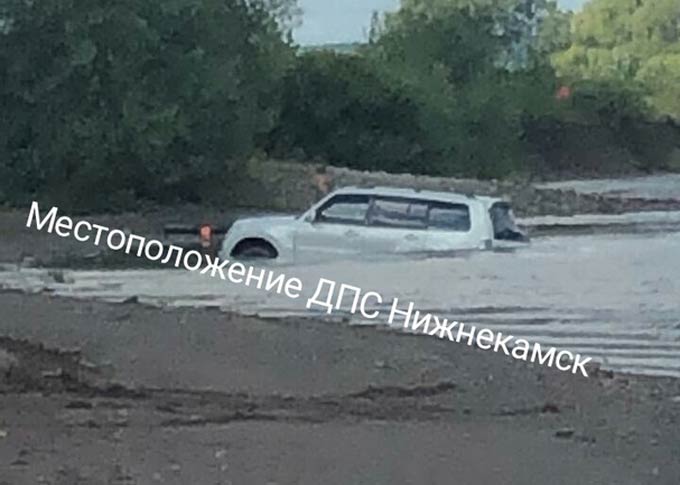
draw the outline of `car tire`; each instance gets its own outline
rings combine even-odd
[[[265,242],[245,242],[239,244],[233,253],[233,256],[242,259],[248,260],[259,259],[275,259],[277,256],[275,249],[269,244]]]

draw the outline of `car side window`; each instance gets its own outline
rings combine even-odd
[[[413,229],[427,229],[427,223],[428,204],[422,201],[403,199],[395,199],[376,197],[369,212],[368,220],[370,225],[380,227],[406,228]]]
[[[346,194],[336,196],[324,204],[317,212],[316,222],[353,224],[358,225],[364,225],[365,223],[370,200],[368,196],[362,195],[357,195]]]
[[[428,226],[435,229],[442,229],[463,232],[468,232],[471,228],[470,210],[468,206],[464,204],[453,204],[433,202],[430,207]]]

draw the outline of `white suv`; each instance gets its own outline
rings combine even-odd
[[[240,259],[263,258],[292,262],[401,253],[435,253],[492,248],[499,242],[526,242],[527,238],[515,224],[509,204],[499,199],[450,193],[391,188],[360,188],[348,187],[332,192],[299,217],[292,216],[251,218],[239,220],[230,228],[221,246],[220,256],[224,259]]]

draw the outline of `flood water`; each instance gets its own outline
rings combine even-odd
[[[568,181],[563,181],[538,185],[542,188],[559,189],[572,189],[582,193],[595,193],[607,195],[614,195],[624,197],[656,198],[663,199],[680,199],[680,174],[667,174],[621,179],[580,180]]]
[[[338,324],[387,325],[392,298],[399,297],[403,309],[413,300],[416,309],[479,327],[483,327],[580,353],[602,363],[604,367],[627,372],[680,376],[680,213],[659,213],[618,216],[591,216],[576,218],[540,218],[524,221],[528,225],[556,225],[556,234],[535,238],[530,246],[513,252],[481,252],[462,257],[436,258],[390,258],[379,261],[339,261],[323,264],[270,267],[275,271],[298,277],[303,281],[304,295],[296,300],[189,272],[174,270],[65,271],[56,278],[53,270],[7,268],[0,275],[0,286],[39,292],[47,288],[59,295],[117,301],[136,295],[142,302],[164,306],[216,306],[228,311],[272,317],[295,315],[338,319]],[[369,321],[348,313],[351,297],[343,308],[328,316],[321,308],[305,309],[307,298],[313,294],[320,277],[380,293],[387,303],[375,308],[381,311],[379,318]],[[559,232],[561,223],[588,228],[607,227],[607,232],[573,235]],[[451,351],[455,353],[457,344],[451,343]]]

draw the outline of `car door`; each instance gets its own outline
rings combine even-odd
[[[364,235],[366,228],[366,217],[370,200],[369,196],[360,194],[340,194],[330,199],[317,209],[313,219],[302,224],[295,234],[295,257],[297,261],[321,261],[338,258],[351,258],[359,256],[364,250]]]
[[[367,218],[368,224],[364,242],[364,252],[370,255],[375,255],[401,253],[413,253],[422,251],[427,237],[427,226],[426,222],[428,206],[427,202],[405,198],[381,196],[375,196],[372,201]]]

